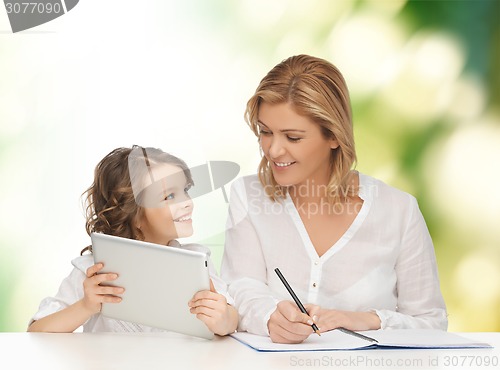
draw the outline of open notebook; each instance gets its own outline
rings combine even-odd
[[[443,331],[430,329],[404,329],[400,330],[387,330],[365,331],[359,333],[374,339],[378,342],[369,341],[343,332],[339,330],[334,330],[324,333],[319,336],[313,334],[303,342],[299,344],[285,344],[273,343],[269,337],[256,335],[244,332],[238,332],[230,335],[235,339],[248,346],[258,351],[265,352],[319,351],[346,350],[371,349],[392,348],[421,349],[466,348],[491,348],[490,344],[477,342],[455,334]]]

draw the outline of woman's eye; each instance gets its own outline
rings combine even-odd
[[[272,132],[263,129],[259,129],[259,134],[262,135],[270,135],[271,133]]]
[[[288,140],[292,142],[297,142],[301,140],[303,138],[297,137],[293,137],[287,136]]]

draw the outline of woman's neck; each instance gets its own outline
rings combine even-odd
[[[318,181],[311,179],[307,179],[305,182],[288,187],[288,193],[295,204],[312,203],[321,204],[325,202],[329,202],[329,191],[328,186],[329,182],[328,180]],[[352,197],[357,195],[358,191],[353,189],[359,189],[359,177],[357,171],[351,171],[348,178],[345,189],[338,189],[341,193],[341,198],[347,200]]]
[[[324,200],[328,200],[327,192],[328,186],[325,182],[320,183],[313,180],[307,180],[303,183],[291,186],[288,189],[288,193],[294,202],[307,203],[319,203]]]

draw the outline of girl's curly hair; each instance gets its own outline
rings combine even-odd
[[[134,160],[147,162],[149,167],[158,164],[172,164],[181,168],[184,172],[189,183],[192,183],[192,177],[189,169],[184,161],[159,149],[134,146],[130,148],[118,147],[105,156],[97,165],[94,172],[94,180],[91,186],[83,193],[86,218],[86,230],[88,235],[95,232],[133,239],[145,240],[141,230],[135,226],[138,219],[142,216],[143,208],[137,204],[132,187],[129,169],[129,156],[133,149],[142,149],[143,156],[134,157]],[[92,251],[91,246],[87,246],[80,252]]]

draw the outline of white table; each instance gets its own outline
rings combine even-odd
[[[450,350],[376,350],[272,353],[260,353],[244,345],[229,337],[217,337],[211,341],[204,340],[173,333],[85,333],[63,334],[33,333],[0,333],[1,369],[50,369],[54,370],[103,369],[173,369],[219,370],[230,369],[324,369],[493,369],[500,368],[500,333],[496,333],[457,333],[463,336],[491,344],[494,349]],[[495,360],[498,366],[493,366]]]

